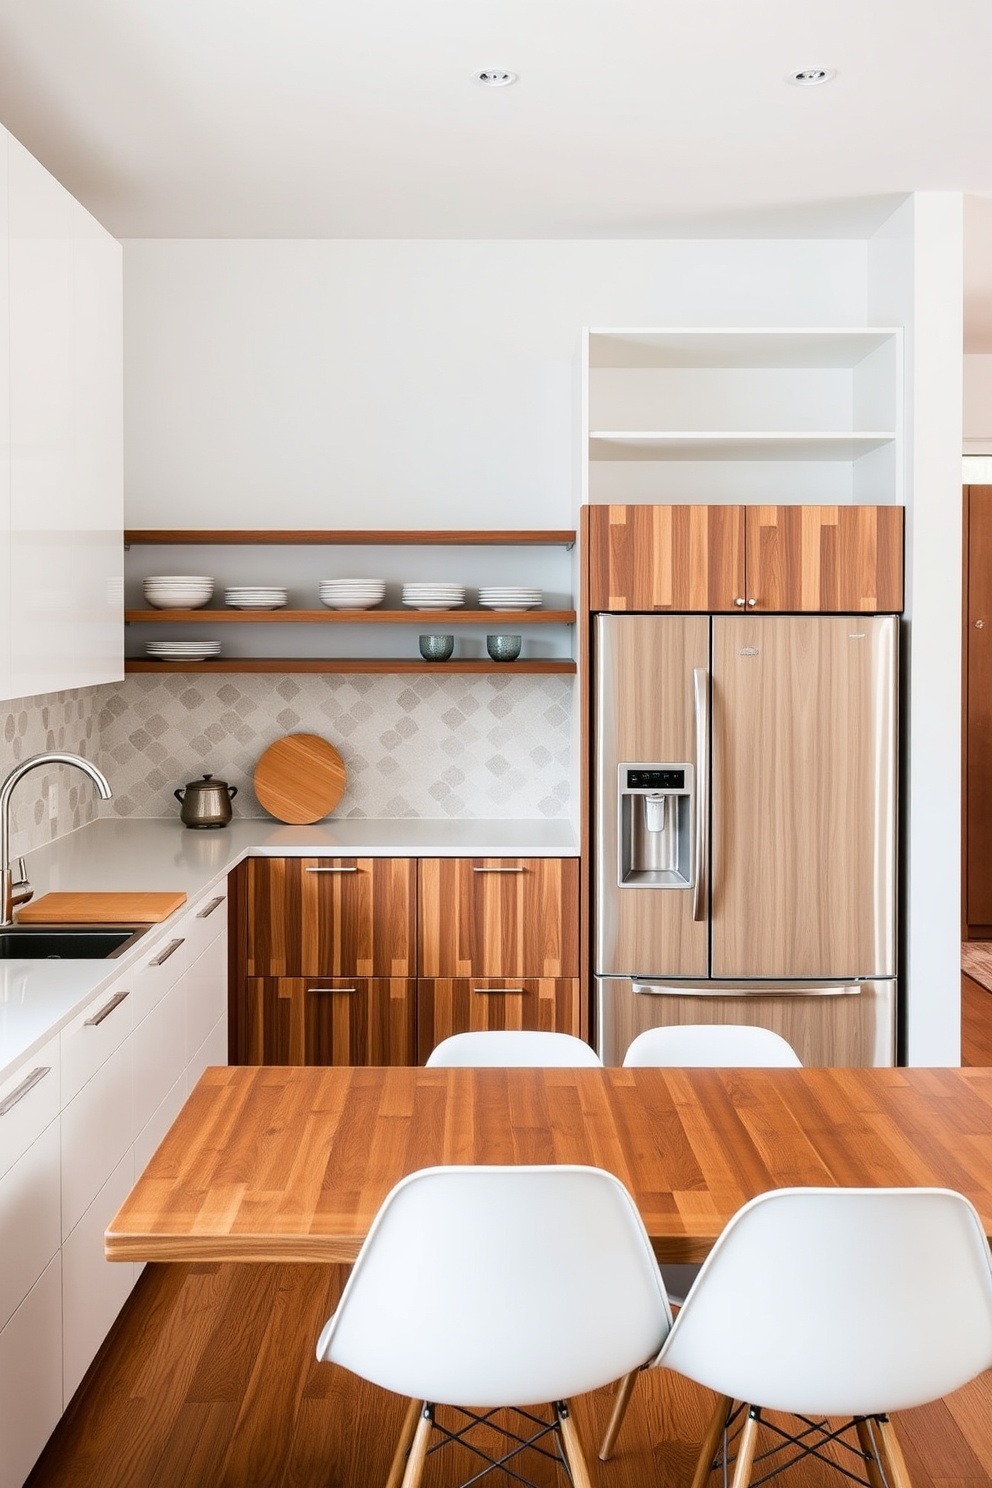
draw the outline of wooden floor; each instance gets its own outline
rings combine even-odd
[[[335,1306],[344,1272],[335,1266],[174,1266],[147,1267],[112,1334],[29,1479],[30,1488],[349,1488],[383,1483],[405,1403],[332,1366],[315,1363],[313,1350],[320,1328]],[[611,1393],[605,1390],[575,1402],[578,1427],[593,1464],[593,1482],[601,1488],[685,1488],[691,1480],[697,1443],[709,1413],[711,1396],[685,1381],[658,1371],[640,1378],[614,1461],[599,1465],[594,1449],[609,1412]],[[915,1488],[992,1488],[992,1374],[986,1374],[951,1398],[896,1417]],[[992,1066],[992,993],[963,978],[963,1063]],[[433,1488],[448,1488],[476,1469],[444,1453],[430,1463],[426,1482]],[[788,1488],[835,1488],[842,1480],[815,1461],[789,1470]],[[530,1474],[543,1485],[564,1483],[564,1476],[540,1463]],[[510,1479],[494,1473],[494,1488]]]

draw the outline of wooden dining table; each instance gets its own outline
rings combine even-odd
[[[212,1067],[204,1073],[106,1233],[106,1256],[121,1261],[350,1262],[354,1259],[384,1197],[399,1179],[418,1168],[452,1164],[589,1164],[612,1171],[632,1193],[660,1261],[701,1261],[733,1213],[761,1191],[788,1186],[939,1186],[960,1190],[975,1204],[987,1235],[992,1235],[992,1069],[493,1069]]]

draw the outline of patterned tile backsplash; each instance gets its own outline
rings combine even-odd
[[[314,732],[335,743],[346,764],[349,785],[335,815],[361,817],[565,818],[573,808],[571,783],[573,679],[551,675],[484,676],[411,674],[403,677],[367,674],[336,676],[242,674],[215,678],[180,673],[132,676],[119,683],[0,703],[0,779],[24,757],[54,749],[82,754],[101,766],[114,788],[113,800],[102,805],[84,776],[62,767],[38,771],[19,785],[12,799],[12,852],[22,855],[102,814],[140,817],[173,816],[180,810],[172,791],[208,772],[238,786],[235,815],[266,817],[250,786],[255,763],[265,746],[287,732]]]
[[[191,673],[133,676],[106,692],[100,712],[100,762],[115,789],[113,808],[119,815],[163,816],[179,811],[172,791],[208,772],[238,787],[235,815],[265,817],[251,787],[254,766],[263,749],[283,734],[309,731],[330,740],[341,753],[348,772],[348,787],[335,815],[358,817],[421,817],[520,818],[565,817],[570,813],[573,679],[551,675],[443,676],[230,674],[214,679]]]

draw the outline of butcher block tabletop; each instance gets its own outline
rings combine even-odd
[[[992,1069],[495,1069],[218,1067],[207,1069],[106,1233],[106,1255],[114,1261],[353,1261],[384,1196],[403,1175],[424,1166],[461,1163],[584,1163],[614,1172],[633,1194],[660,1261],[701,1261],[733,1213],[757,1193],[784,1186],[938,1186],[959,1189],[975,1203],[987,1235],[992,1233]]]

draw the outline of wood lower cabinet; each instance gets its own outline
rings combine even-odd
[[[894,506],[765,506],[675,506],[631,505],[589,507],[589,608],[598,612],[709,612],[894,613],[903,609],[903,507]]]
[[[466,1031],[518,1029],[560,1032],[579,1035],[579,978],[473,978],[419,978],[417,1007],[419,1063],[424,1063],[434,1047],[444,1038]]]
[[[232,887],[233,1058],[249,1064],[404,1065],[424,1060],[441,1037],[474,1029],[544,1029],[578,1034],[580,1027],[578,860],[549,858],[285,859],[253,858],[235,872]]]
[[[251,858],[247,865],[247,914],[248,920],[247,975],[269,977],[399,977],[416,975],[416,862],[406,859],[368,858],[266,858]]]
[[[465,859],[421,859],[419,871],[419,974],[423,977],[578,977],[578,862],[574,859]]]
[[[410,1065],[417,1062],[416,1036],[417,984],[414,978],[334,978],[254,977],[247,982],[247,1062],[251,1064],[294,1065]]]

